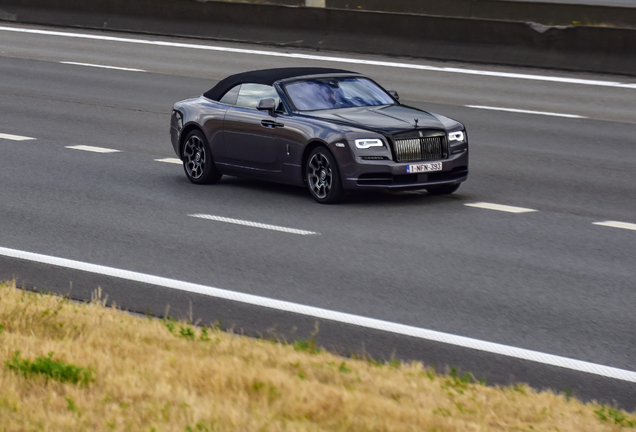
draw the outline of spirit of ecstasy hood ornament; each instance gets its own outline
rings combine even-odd
[[[418,122],[419,120],[418,119],[414,119],[415,124],[415,128],[419,127],[418,126]]]

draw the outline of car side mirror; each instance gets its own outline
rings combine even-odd
[[[395,100],[399,102],[399,97],[398,93],[394,90],[387,90],[387,91]]]
[[[263,111],[267,111],[271,117],[275,116],[275,99],[271,98],[267,98],[259,101],[257,108],[258,110]]]

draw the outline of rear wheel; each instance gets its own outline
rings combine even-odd
[[[335,203],[339,201],[343,198],[344,194],[337,164],[334,157],[327,148],[321,146],[314,149],[310,154],[307,160],[305,169],[307,186],[312,196],[317,202],[325,204]]]
[[[426,188],[426,189],[429,194],[436,195],[446,195],[454,193],[459,188],[460,184],[452,184],[454,185],[450,185],[430,186]]]
[[[191,182],[197,184],[209,184],[218,182],[221,179],[222,175],[217,169],[214,164],[207,140],[204,135],[200,130],[196,129],[191,131],[186,137],[182,154],[183,164],[186,175]]]

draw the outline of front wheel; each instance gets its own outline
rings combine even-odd
[[[214,164],[207,140],[201,131],[194,129],[187,135],[183,149],[182,156],[183,164],[186,175],[191,182],[197,184],[209,184],[218,182],[222,176]]]
[[[310,154],[307,160],[305,169],[307,186],[311,194],[316,201],[323,204],[335,203],[339,201],[343,198],[344,194],[337,164],[334,157],[327,148],[321,146],[314,149]]]
[[[459,188],[460,184],[453,184],[451,185],[430,186],[426,188],[426,189],[429,194],[436,195],[446,195],[454,193]]]

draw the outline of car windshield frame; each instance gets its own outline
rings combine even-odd
[[[329,110],[346,108],[375,107],[393,105],[397,102],[387,91],[374,81],[365,76],[330,76],[328,77],[315,77],[286,80],[279,84],[285,94],[288,101],[295,111],[302,112],[307,112]]]

